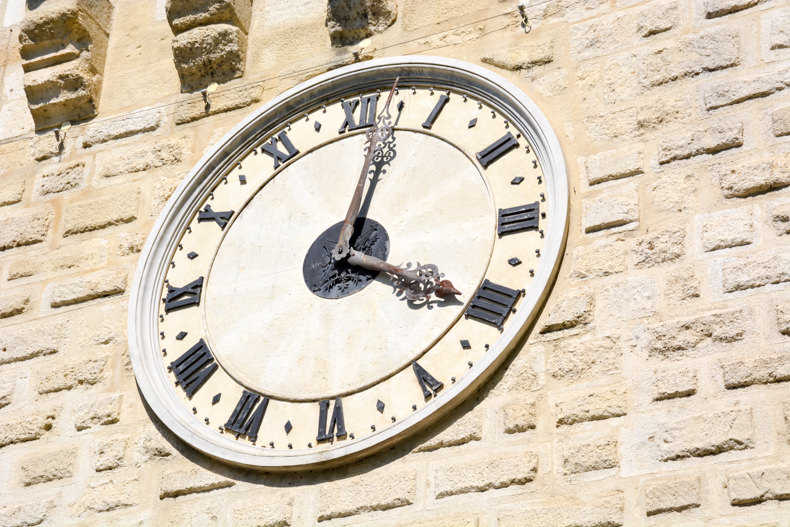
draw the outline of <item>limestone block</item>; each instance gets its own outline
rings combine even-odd
[[[69,507],[73,515],[83,515],[88,512],[101,513],[124,509],[140,505],[139,482],[135,479],[117,479],[112,478],[104,480],[92,481],[84,491],[81,498]]]
[[[718,364],[722,370],[725,389],[731,389],[740,388],[753,385],[774,383],[790,381],[790,358],[783,354],[753,358],[722,361]]]
[[[697,130],[679,137],[675,136],[660,142],[658,153],[658,163],[665,164],[673,161],[686,159],[705,154],[713,154],[743,145],[743,122],[721,122],[710,125],[703,130]]]
[[[28,456],[21,464],[20,470],[21,474],[21,481],[24,486],[29,486],[60,479],[68,478],[73,475],[77,459],[77,450],[73,448],[69,449],[60,449],[56,452],[52,452],[41,455]]]
[[[649,484],[644,492],[646,516],[651,516],[671,512],[677,512],[701,506],[700,489],[700,477],[685,477]]]
[[[93,117],[97,114],[97,95],[99,91],[100,79],[90,70],[86,60],[81,59],[38,70],[25,73],[25,88],[31,113],[37,130],[57,126],[66,121],[77,121]]]
[[[93,443],[92,448],[92,458],[94,470],[98,472],[115,469],[122,466],[128,439],[124,436],[116,436],[106,440],[98,440]]]
[[[27,527],[42,524],[50,515],[55,506],[53,500],[43,500],[39,499],[28,503],[8,505],[0,508],[1,525],[4,527]]]
[[[401,2],[402,10],[403,26],[406,31],[417,29],[435,24],[440,24],[446,21],[450,16],[455,17],[464,17],[482,8],[474,2],[470,2],[459,0],[439,0],[432,3],[427,3],[422,0],[404,0]]]
[[[503,69],[511,71],[528,70],[537,66],[548,64],[554,61],[554,42],[550,39],[542,39],[544,40],[530,44],[514,48],[510,47],[488,51],[480,57],[481,62]]]
[[[107,357],[86,360],[78,363],[64,366],[62,365],[44,372],[41,376],[37,390],[39,394],[50,393],[72,389],[81,385],[95,385],[103,379],[105,367],[108,361]]]
[[[743,10],[758,4],[761,0],[704,0],[702,1],[705,17],[709,19],[723,16],[732,13]]]
[[[95,299],[123,293],[127,286],[127,272],[123,270],[106,270],[53,284],[50,303],[51,307],[59,307],[84,302]]]
[[[535,346],[529,349],[525,348],[523,352],[516,354],[512,361],[504,372],[502,378],[497,384],[494,390],[495,393],[511,395],[515,392],[521,392],[534,390],[540,387],[543,381],[543,355],[544,351],[542,347]]]
[[[523,485],[534,480],[538,467],[538,455],[530,453],[520,453],[516,455],[512,455],[480,460],[463,462],[437,468],[434,475],[434,492],[437,499],[455,495],[477,492],[482,492],[492,489],[504,488],[514,485]]]
[[[672,1],[656,4],[652,4],[638,13],[636,32],[641,37],[646,38],[672,29],[680,24],[680,7],[679,2]]]
[[[736,258],[731,259],[722,264],[722,290],[726,293],[746,290],[772,284],[777,284],[790,281],[790,255],[781,253],[769,256],[755,255],[750,257]]]
[[[619,467],[619,452],[617,439],[612,437],[595,439],[587,438],[581,441],[567,442],[561,448],[563,474],[570,475]]]
[[[643,145],[634,145],[604,152],[590,156],[584,159],[584,166],[586,170],[588,185],[593,185],[612,180],[638,175],[644,173],[644,156]]]
[[[426,515],[425,519],[420,519],[404,523],[400,520],[393,523],[377,523],[383,527],[480,527],[480,520],[478,516],[468,513],[455,515],[442,513],[440,517],[434,513]]]
[[[279,527],[287,527],[292,525],[293,507],[293,499],[281,493],[275,493],[267,492],[266,496],[257,499],[234,503],[233,516],[233,525],[246,526]]]
[[[167,458],[171,456],[173,451],[168,442],[157,429],[152,426],[147,426],[142,428],[136,436],[134,455],[135,464],[139,466],[154,460]]]
[[[702,225],[701,242],[703,250],[707,252],[728,248],[746,245],[753,243],[755,234],[753,214],[750,209],[739,209],[719,212],[701,216]]]
[[[680,302],[695,299],[700,297],[700,286],[702,281],[697,275],[693,267],[689,266],[685,266],[671,272],[667,276],[665,291],[666,298],[674,302]]]
[[[480,410],[473,410],[463,416],[444,430],[435,436],[423,442],[413,451],[418,452],[426,452],[436,450],[441,448],[460,445],[468,443],[472,441],[480,441],[482,438],[482,416]]]
[[[175,121],[177,125],[189,123],[202,118],[246,107],[261,100],[263,89],[263,85],[254,85],[250,86],[242,86],[230,88],[215,92],[211,97],[208,108],[201,96],[193,97],[178,105],[175,115]]]
[[[169,140],[150,144],[136,145],[109,150],[97,156],[97,175],[107,178],[147,171],[161,167],[180,163],[187,155],[188,148],[184,140]]]
[[[234,486],[235,482],[222,477],[216,474],[197,468],[187,470],[171,471],[163,473],[160,482],[160,487],[159,498],[161,499],[214,490]]]
[[[55,194],[83,187],[85,183],[85,166],[84,162],[79,162],[63,165],[56,165],[48,168],[40,172],[36,177],[35,190],[36,195],[41,198],[45,198]]]
[[[689,353],[707,350],[711,346],[736,342],[743,340],[752,327],[752,321],[751,312],[746,309],[733,309],[703,315],[672,320],[652,325],[646,329],[645,340],[645,346],[650,356],[657,358],[672,358],[677,357],[679,353]]]
[[[776,307],[776,318],[777,326],[781,334],[785,335],[790,336],[790,303],[786,302],[779,302]]]
[[[597,198],[585,199],[582,203],[582,225],[585,233],[590,233],[605,229],[622,226],[639,221],[639,199],[635,187],[611,192]]]
[[[38,255],[34,258],[22,257],[11,260],[8,267],[8,281],[48,274],[60,275],[102,266],[106,261],[106,241],[96,239],[77,244],[70,244],[48,252],[42,255]]]
[[[737,197],[742,198],[765,192],[787,187],[790,183],[790,162],[785,156],[770,160],[763,160],[755,162],[744,162],[736,164],[730,163],[717,166],[714,170],[714,180],[718,180],[719,185],[725,198],[732,198]]]
[[[777,15],[772,12],[769,16],[771,22],[769,36],[770,49],[782,49],[790,47],[790,13],[784,13]]]
[[[0,379],[0,409],[5,407],[11,404],[13,400],[14,390],[15,390],[16,380],[12,378],[6,379]]]
[[[247,43],[247,36],[240,28],[226,24],[214,24],[210,26],[200,26],[182,33],[174,37],[172,45],[175,63],[184,92],[203,89],[213,82],[225,82],[243,75],[245,62]]]
[[[140,253],[145,242],[146,236],[144,233],[124,233],[119,237],[118,256],[122,257]]]
[[[778,465],[730,474],[727,479],[727,490],[731,505],[749,505],[770,500],[784,500],[790,498],[790,469],[782,465]]]
[[[61,146],[58,138],[54,132],[50,131],[36,135],[33,140],[32,146],[33,156],[37,161],[42,161],[53,157],[59,155]]]
[[[64,225],[65,223],[64,237],[76,234],[87,232],[134,221],[137,217],[140,201],[140,191],[135,189],[122,189],[107,192],[101,197],[76,203],[66,207]]]
[[[0,333],[0,365],[35,358],[41,356],[53,354],[65,348],[67,341],[67,325],[61,321],[53,321],[42,319],[33,322],[6,327]]]
[[[553,496],[544,503],[532,505],[516,512],[509,510],[499,513],[496,525],[500,527],[616,527],[626,525],[624,518],[624,502],[622,493],[615,493],[604,495],[591,495],[584,493],[579,495],[569,496]]]
[[[579,246],[574,249],[571,276],[575,279],[584,279],[596,277],[602,277],[625,271],[627,267],[627,253],[625,241],[608,241],[604,244],[591,246]]]
[[[14,204],[20,202],[24,196],[25,182],[24,178],[20,177],[10,177],[6,174],[4,174],[0,183],[0,206],[5,206]]]
[[[669,369],[655,371],[652,385],[653,391],[653,401],[660,401],[691,396],[697,393],[698,383],[697,372],[693,369]]]
[[[584,125],[587,133],[594,141],[616,141],[631,142],[644,134],[669,125],[673,123],[686,122],[689,107],[696,104],[696,98],[692,99],[687,96],[683,96],[675,89],[671,97],[658,95],[654,96],[635,104],[630,101],[631,106],[619,107],[615,110],[609,109],[584,117]],[[611,90],[617,92],[620,87],[616,87]],[[633,67],[639,67],[637,62]]]
[[[754,448],[754,422],[751,408],[732,408],[724,411],[711,412],[701,415],[681,419],[668,423],[659,430],[654,442],[658,459],[663,462],[716,455],[726,452]]]
[[[163,210],[166,203],[181,181],[181,177],[162,177],[154,184],[154,189],[152,203],[152,210],[151,217],[156,217]]]
[[[0,448],[13,444],[21,443],[39,439],[52,428],[59,410],[51,408],[26,408],[24,414],[18,415],[12,415],[6,414],[0,422]]]
[[[48,207],[38,207],[4,213],[0,220],[0,251],[40,243],[45,240],[53,219],[53,211]]]
[[[120,394],[109,394],[78,404],[75,409],[75,429],[79,431],[100,425],[109,425],[118,422],[120,418],[121,403],[122,397]]]
[[[620,319],[635,319],[650,315],[656,312],[658,303],[658,287],[653,279],[646,277],[640,278],[627,278],[603,289],[599,295],[599,312]]]
[[[572,328],[582,325],[588,324],[592,321],[594,301],[592,295],[588,294],[583,294],[579,295],[569,295],[562,298],[553,304],[550,309],[547,317],[540,331],[541,333],[545,333]]]
[[[603,420],[626,415],[628,411],[628,400],[627,391],[624,386],[618,386],[581,395],[574,394],[556,402],[554,408],[557,426],[570,425],[591,421]]]
[[[556,344],[548,355],[548,372],[555,379],[559,380],[572,381],[614,373],[622,370],[622,351],[618,337],[604,337],[590,340],[570,341],[565,341]]]
[[[774,111],[771,115],[771,130],[774,136],[779,137],[790,135],[790,107],[785,107]],[[788,24],[790,24],[790,17],[787,18]]]
[[[637,267],[651,267],[676,260],[685,254],[685,229],[682,227],[676,227],[648,234],[638,239],[633,247]]]
[[[213,506],[198,508],[193,504],[181,504],[168,509],[168,521],[165,527],[221,527],[222,523],[219,521],[220,515],[217,507]]]
[[[372,35],[383,32],[397,20],[397,3],[393,0],[329,0],[327,4],[326,25],[333,46],[347,46]]]
[[[0,319],[6,318],[18,315],[23,313],[29,309],[31,300],[31,292],[28,290],[13,290],[0,293]]]
[[[704,98],[706,109],[711,110],[743,102],[757,98],[765,97],[785,89],[790,83],[790,70],[783,70],[778,72],[758,75],[751,78],[720,81],[712,84],[704,89]]]
[[[128,116],[114,118],[94,124],[88,127],[81,139],[82,148],[87,148],[110,141],[124,138],[156,130],[161,125],[162,111],[147,111],[142,113]]]
[[[214,24],[230,24],[238,27],[243,30],[245,34],[249,31],[249,27],[251,16],[251,0],[168,0],[165,7],[167,18],[174,34],[178,34],[199,26]]]
[[[520,402],[508,405],[502,408],[504,423],[504,433],[509,434],[522,433],[536,428],[538,419],[537,412],[537,405],[535,401],[530,402]]]
[[[413,504],[416,500],[417,474],[412,470],[402,470],[398,471],[390,469],[381,474],[373,473],[368,473],[348,479],[335,481],[326,485],[318,495],[317,518],[319,522],[331,519],[346,517],[373,511],[384,511]]]

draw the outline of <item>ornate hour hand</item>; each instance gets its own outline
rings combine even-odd
[[[343,223],[337,243],[332,252],[333,259],[337,261],[346,257],[351,249],[350,240],[354,231],[353,227],[360,210],[364,185],[372,163],[377,156],[381,154],[383,148],[392,134],[391,115],[389,111],[389,106],[397,85],[399,77],[397,77],[391,89],[384,108],[379,114],[375,122],[366,132],[365,159],[356,188]]]
[[[366,269],[387,272],[395,287],[404,292],[407,299],[411,301],[418,301],[429,300],[432,294],[443,299],[452,295],[462,294],[453,285],[450,280],[443,280],[443,274],[438,272],[438,266],[431,264],[422,265],[418,264],[413,269],[411,263],[407,263],[405,267],[399,267],[377,258],[350,248],[348,262]]]

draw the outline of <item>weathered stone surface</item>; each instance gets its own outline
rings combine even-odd
[[[98,174],[103,177],[112,177],[146,171],[161,167],[180,163],[186,155],[186,146],[183,141],[175,140],[143,145],[136,145],[120,149],[114,149],[97,156]]]
[[[701,506],[700,489],[700,479],[696,477],[686,477],[649,484],[645,490],[645,511],[647,516],[651,516],[671,512],[677,512]]]
[[[695,170],[694,172],[676,172],[664,173],[657,177],[655,181],[650,184],[649,189],[649,198],[652,202],[653,207],[658,211],[663,211],[684,212],[690,210],[694,206],[697,189],[697,184],[699,180],[699,171]]]
[[[590,156],[584,159],[584,166],[586,170],[588,184],[593,185],[611,180],[623,178],[644,173],[644,155],[643,144],[624,147]]]
[[[165,527],[221,527],[220,516],[217,506],[205,506],[198,508],[193,504],[177,504],[173,507],[168,509],[168,520]]]
[[[653,386],[653,401],[659,401],[690,396],[696,394],[698,383],[697,372],[692,369],[685,369],[679,370],[673,369],[669,370],[656,371],[654,375]]]
[[[172,471],[161,474],[160,487],[159,498],[162,499],[190,494],[215,490],[234,486],[235,482],[222,477],[216,474],[197,468],[187,470]]]
[[[678,358],[679,354],[702,351],[714,345],[731,343],[743,340],[752,326],[751,312],[745,309],[732,309],[704,315],[672,320],[652,325],[648,328],[643,328],[645,332],[645,346],[651,356],[659,358]]]
[[[708,126],[704,129],[681,135],[680,137],[674,136],[661,142],[658,151],[658,163],[664,164],[705,154],[713,154],[743,145],[743,124],[739,122],[720,122]]]
[[[777,159],[754,162],[748,162],[737,164],[728,163],[717,166],[713,177],[717,179],[725,198],[747,197],[757,194],[790,186],[790,162],[785,158],[777,158]]]
[[[16,380],[12,378],[6,379],[0,379],[0,409],[5,407],[11,404],[13,400],[14,392],[16,384]]]
[[[31,292],[28,290],[12,290],[0,294],[0,319],[7,318],[21,314],[29,309],[31,300]]]
[[[67,325],[61,321],[52,322],[45,320],[38,320],[33,322],[3,328],[0,332],[0,365],[29,359],[58,352],[65,347],[67,336]]]
[[[540,346],[535,346],[525,349],[521,353],[517,353],[503,374],[502,378],[496,385],[492,393],[505,395],[512,395],[514,392],[519,393],[534,390],[540,387],[543,381],[544,357],[544,348]]]
[[[711,110],[744,102],[752,99],[765,97],[785,89],[790,83],[790,69],[777,72],[756,75],[750,78],[719,81],[709,85],[703,89],[705,105],[706,109]]]
[[[27,408],[28,413],[17,415],[5,415],[2,422],[0,422],[0,447],[4,447],[8,445],[31,441],[39,439],[52,428],[59,410],[55,409],[33,409]]]
[[[49,516],[54,507],[54,501],[50,500],[39,500],[19,505],[17,504],[10,505],[0,508],[0,525],[3,527],[29,527],[38,525],[44,522]]]
[[[554,410],[557,426],[575,424],[590,421],[604,420],[628,414],[628,401],[627,390],[623,385],[582,395],[574,395],[559,401],[555,403]]]
[[[463,2],[459,2],[456,0],[438,0],[433,5],[427,4],[421,0],[404,0],[400,2],[402,13],[403,28],[409,31],[428,26],[445,22],[449,16],[456,17],[468,15],[482,8],[475,3]]]
[[[63,274],[98,267],[104,264],[106,260],[106,242],[97,239],[78,244],[71,244],[35,257],[21,257],[10,261],[8,269],[8,280],[15,280],[45,274]]]
[[[696,103],[686,96],[681,96],[674,91],[672,97],[662,96],[652,97],[635,105],[614,110],[610,109],[585,117],[584,124],[587,132],[592,139],[598,141],[631,141],[640,137],[647,133],[669,126],[673,123],[684,122],[687,117],[688,107]],[[617,92],[617,87],[612,89]]]
[[[779,137],[790,135],[790,107],[785,107],[774,111],[771,115],[771,130],[774,136]],[[788,17],[788,23],[790,23],[790,17]]]
[[[181,81],[182,91],[194,91],[204,88],[213,82],[225,82],[243,75],[246,55],[247,37],[240,28],[226,24],[215,24],[208,26],[202,26],[191,29],[174,37],[172,45],[176,67]]]
[[[53,219],[53,214],[51,209],[47,207],[40,207],[4,213],[0,221],[0,251],[34,244],[42,242],[46,237]]]
[[[676,227],[648,234],[637,240],[633,248],[637,267],[650,267],[676,260],[684,255],[685,251],[685,230],[681,227]]]
[[[771,500],[784,500],[790,498],[790,469],[782,465],[774,466],[733,473],[727,479],[727,490],[731,505],[749,505]]]
[[[73,514],[80,515],[90,512],[101,513],[134,507],[140,505],[139,482],[135,479],[110,479],[91,482],[81,498],[70,507]]]
[[[719,365],[722,370],[725,389],[731,389],[740,388],[757,384],[766,384],[790,381],[790,357],[783,354],[753,358],[723,361]]]
[[[560,299],[550,307],[548,315],[540,331],[542,333],[547,333],[576,327],[580,325],[588,324],[592,321],[594,301],[592,295],[588,294],[582,294],[580,295],[569,295]]]
[[[620,319],[634,319],[644,317],[655,313],[657,309],[659,293],[657,284],[649,277],[624,279],[613,285],[607,287],[599,293],[599,313],[604,313]]]
[[[590,233],[605,229],[622,226],[639,221],[639,201],[638,194],[635,188],[630,188],[617,191],[610,192],[603,196],[591,199],[585,199],[582,203],[582,225],[585,233]]]
[[[64,221],[65,225],[64,236],[68,236],[81,233],[88,232],[133,221],[137,218],[140,200],[140,190],[123,189],[109,191],[101,197],[76,203],[66,207]]]
[[[152,426],[146,426],[137,433],[134,450],[134,460],[136,465],[140,466],[151,461],[170,457],[173,453],[171,446],[158,430]]]
[[[619,339],[615,337],[605,337],[591,340],[567,341],[555,344],[548,356],[548,372],[556,380],[576,381],[588,377],[599,376],[621,371],[622,367],[622,350],[619,343]]]
[[[678,2],[674,1],[648,5],[650,6],[638,13],[636,32],[641,37],[646,38],[672,29],[679,25],[680,21],[680,6]]]
[[[162,116],[162,112],[157,110],[153,110],[126,116],[113,118],[92,125],[88,127],[81,139],[82,148],[87,148],[110,141],[148,132],[158,129],[161,123]]]
[[[122,394],[108,394],[79,404],[74,408],[75,418],[74,428],[79,431],[100,425],[109,425],[118,422],[120,418]]]
[[[669,273],[666,283],[665,294],[667,299],[674,302],[680,302],[695,299],[700,297],[700,288],[701,280],[696,273],[692,266],[685,266]]]
[[[61,152],[61,145],[55,133],[50,131],[45,133],[39,134],[34,137],[32,144],[32,151],[34,159],[41,161],[51,158],[60,154]]]
[[[707,252],[728,248],[746,245],[753,243],[755,232],[753,215],[750,209],[736,209],[701,216],[702,227],[701,236],[702,249]]]
[[[497,520],[497,527],[618,527],[626,524],[624,518],[624,501],[621,492],[606,495],[564,496],[553,496],[543,504],[530,506],[517,512],[508,511],[500,513]]]
[[[251,0],[169,0],[166,4],[166,12],[168,21],[174,33],[177,34],[199,26],[221,23],[235,25],[248,33],[251,15]]]
[[[562,466],[563,474],[569,475],[614,468],[619,466],[618,442],[616,438],[610,438],[594,439],[586,438],[581,441],[567,443],[562,445]]]
[[[703,2],[705,17],[709,19],[719,17],[751,7],[759,3],[761,0],[704,0]]]
[[[393,0],[329,0],[327,6],[326,23],[331,41],[333,46],[344,46],[349,45],[377,33],[381,33],[394,23],[397,18],[397,3]]]
[[[425,441],[413,451],[418,452],[426,452],[436,450],[441,448],[460,445],[474,441],[478,441],[482,439],[482,416],[480,411],[472,411],[462,417],[435,436]]]
[[[790,13],[783,13],[775,16],[773,13],[770,17],[771,23],[769,34],[769,38],[770,50],[790,48]]]
[[[25,182],[22,177],[10,177],[6,174],[3,174],[0,184],[0,206],[5,206],[14,204],[20,202],[24,196]]]
[[[627,249],[624,241],[607,241],[603,244],[588,246],[579,246],[574,249],[571,276],[575,279],[584,279],[596,277],[602,277],[625,271],[627,267]]]
[[[107,358],[96,358],[69,365],[62,365],[52,369],[42,375],[37,388],[38,393],[51,393],[59,391],[72,389],[80,385],[93,385],[101,381],[103,377],[105,367],[107,363]]]
[[[123,463],[127,442],[127,438],[123,436],[116,436],[106,440],[98,440],[93,443],[92,448],[92,459],[94,470],[98,472],[110,470],[120,467]]]
[[[35,188],[37,197],[47,197],[51,195],[83,187],[85,182],[85,166],[83,161],[62,166],[56,166],[42,171],[37,177]]]
[[[722,265],[722,288],[725,293],[746,290],[772,284],[777,284],[790,281],[790,254],[779,253],[771,256],[758,255],[747,257],[730,259]]]
[[[536,43],[530,44],[516,48],[508,48],[497,50],[492,50],[480,57],[481,62],[503,69],[513,71],[526,70],[553,62],[554,58],[554,42],[551,40],[543,40]]]
[[[382,527],[480,527],[479,517],[475,515],[465,514],[443,514],[439,517],[435,514],[428,514],[425,519],[419,519],[414,521],[386,523],[378,522],[376,523]]]
[[[250,86],[241,86],[219,90],[211,95],[211,104],[207,107],[201,96],[193,97],[178,106],[175,116],[175,122],[179,125],[188,123],[209,116],[246,107],[261,100],[263,89],[262,85],[254,85]]]
[[[60,450],[41,455],[37,454],[26,458],[22,463],[20,469],[22,485],[29,486],[60,479],[68,478],[73,475],[77,459],[77,449],[73,449]]]
[[[723,411],[709,412],[705,414],[667,422],[658,432],[654,442],[658,459],[663,462],[716,455],[726,452],[754,448],[754,422],[751,408],[733,408]]]
[[[779,302],[776,307],[776,320],[778,329],[781,334],[790,336],[790,302]]]
[[[127,272],[123,270],[104,270],[55,284],[52,289],[50,304],[53,308],[80,303],[99,298],[120,294],[126,290],[127,282]]]
[[[533,480],[537,474],[538,464],[538,455],[526,453],[520,453],[516,456],[510,455],[477,461],[458,463],[448,466],[437,468],[434,477],[434,491],[437,499],[449,496],[474,492],[482,492],[492,489],[504,488],[514,485],[523,485]]]
[[[122,257],[140,253],[145,242],[145,234],[141,233],[124,233],[119,237],[118,256]]]
[[[508,434],[522,433],[537,428],[537,403],[533,401],[531,402],[521,402],[508,405],[503,408],[504,432]]]
[[[239,503],[234,503],[233,516],[233,524],[240,526],[281,527],[287,527],[292,525],[293,509],[293,499],[282,494],[268,493],[265,497],[254,500],[249,500]]]
[[[340,518],[373,511],[382,511],[414,504],[416,497],[416,472],[408,470],[404,471],[387,470],[385,474],[367,474],[344,480],[333,482],[324,487],[318,497],[318,514],[317,518],[318,522],[336,518]]]

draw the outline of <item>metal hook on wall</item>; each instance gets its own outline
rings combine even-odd
[[[529,33],[531,30],[531,25],[530,25],[527,13],[527,7],[530,0],[521,0],[517,5],[518,10],[521,17],[521,25],[525,32],[525,33]]]

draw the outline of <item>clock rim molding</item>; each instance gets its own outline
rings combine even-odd
[[[362,457],[389,446],[444,416],[491,377],[531,326],[545,301],[558,272],[567,237],[569,196],[566,168],[559,141],[545,116],[534,102],[513,83],[488,69],[459,60],[432,56],[410,56],[378,59],[357,63],[321,74],[282,93],[244,119],[203,155],[178,186],[158,217],[141,252],[131,290],[128,318],[130,356],[137,384],[144,400],[168,429],[192,447],[212,457],[240,466],[270,470],[307,469],[322,468]],[[440,86],[455,89],[498,108],[529,141],[544,173],[548,214],[545,242],[534,278],[496,343],[456,382],[446,387],[428,404],[384,430],[327,449],[275,451],[240,441],[232,441],[197,420],[183,405],[162,365],[156,324],[162,283],[172,254],[180,236],[191,220],[197,208],[240,156],[289,119],[296,119],[308,109],[346,94],[383,88],[408,71],[400,86]]]

